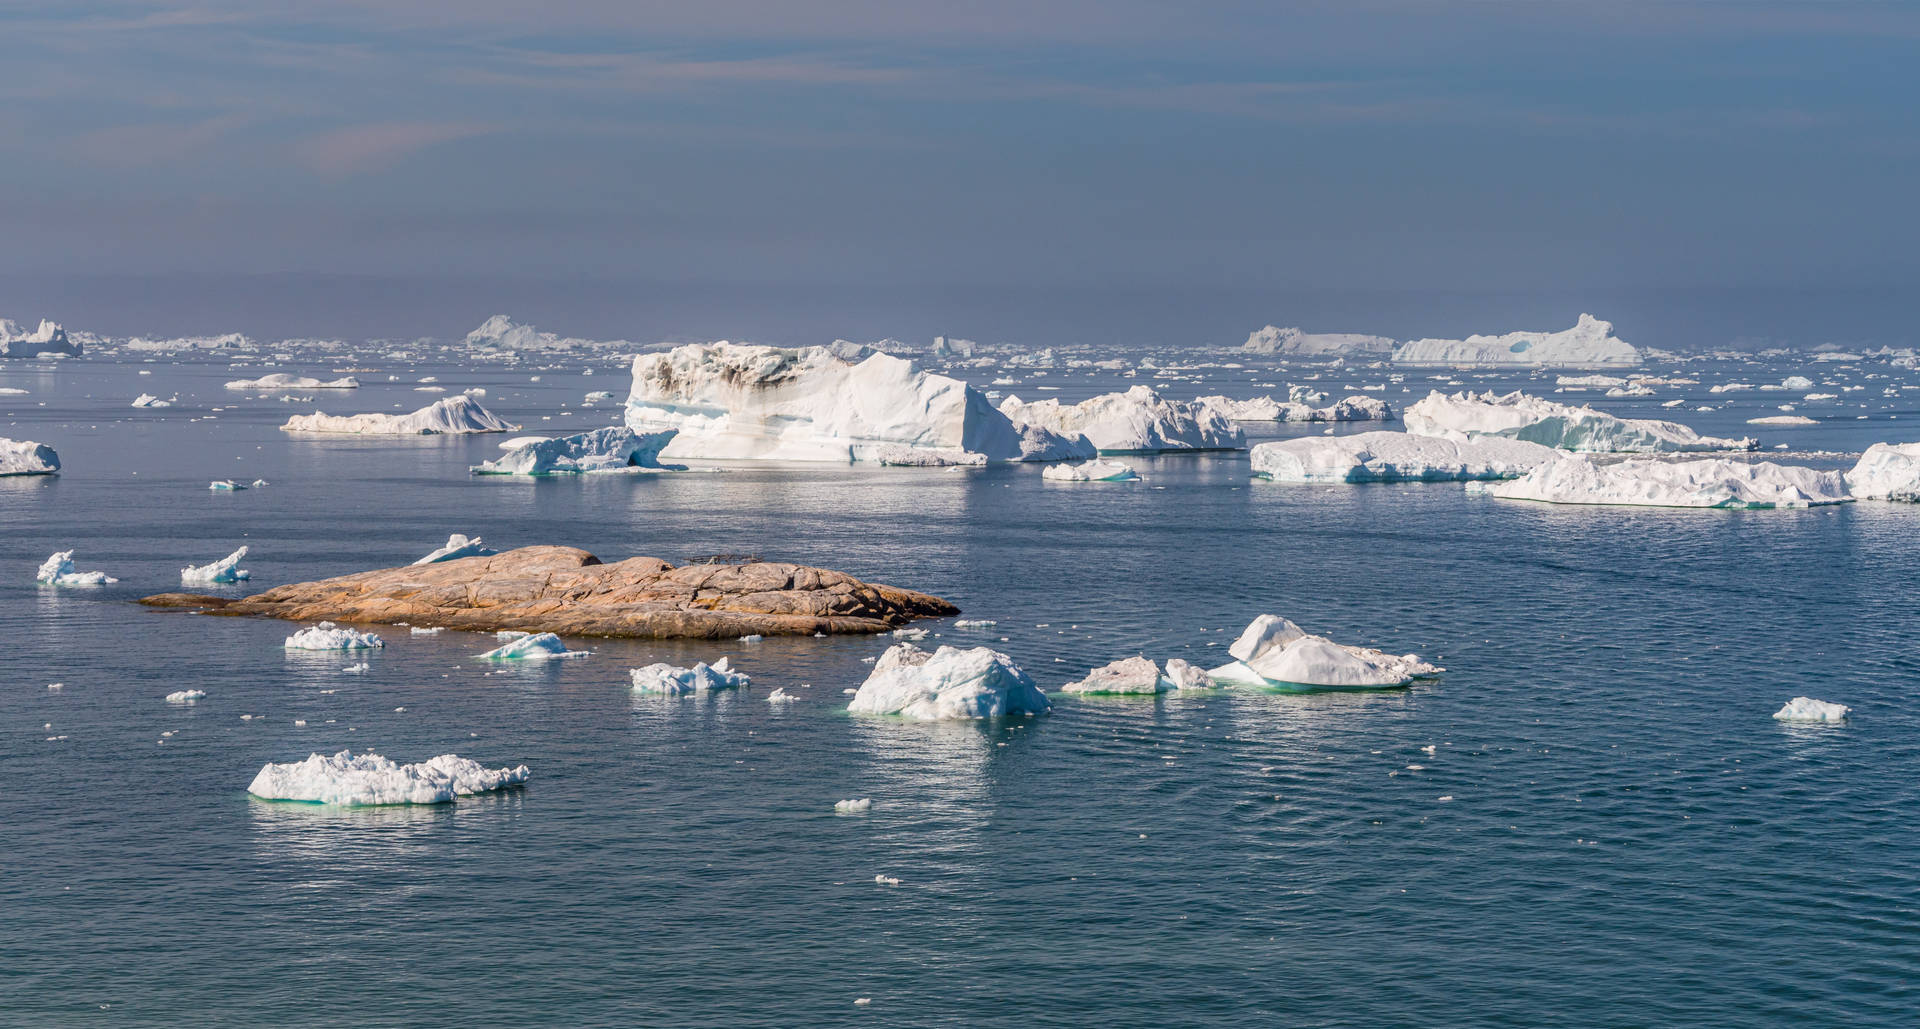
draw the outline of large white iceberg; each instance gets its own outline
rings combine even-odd
[[[491,556],[497,554],[497,550],[484,545],[479,536],[469,537],[463,534],[450,534],[446,544],[410,564],[417,566],[454,560],[475,556]]]
[[[985,647],[966,649],[943,646],[931,654],[908,643],[899,644],[884,652],[848,707],[854,713],[895,714],[916,721],[989,718],[1020,714],[1037,714],[1050,710],[1050,703],[1031,678],[1006,655]]]
[[[1313,422],[1392,421],[1395,416],[1391,406],[1385,401],[1355,393],[1328,406],[1315,406],[1312,401],[1305,399],[1306,391],[1297,387],[1286,402],[1269,396],[1240,400],[1222,396],[1202,396],[1198,401],[1213,407],[1233,421],[1266,422]]]
[[[297,632],[285,640],[284,649],[324,651],[384,648],[384,642],[378,635],[339,627],[328,621],[324,621],[315,626]]]
[[[1846,721],[1851,711],[1848,706],[1802,696],[1792,699],[1773,715],[1775,720],[1798,722],[1837,723]]]
[[[418,764],[400,764],[377,754],[354,755],[347,749],[331,756],[313,754],[303,761],[283,764],[266,763],[248,787],[249,793],[262,799],[345,805],[433,804],[525,783],[531,775],[527,767],[487,769],[475,761],[447,753]]]
[[[1436,391],[1404,411],[1405,426],[1412,433],[1456,439],[1484,436],[1498,436],[1528,441],[1559,449],[1584,452],[1623,453],[1750,450],[1757,446],[1752,438],[1731,439],[1703,436],[1680,423],[1649,419],[1626,419],[1584,406],[1575,407],[1517,392],[1506,394],[1462,392],[1449,395]]]
[[[206,565],[183,568],[181,574],[182,584],[225,584],[250,579],[250,572],[236,567],[248,552],[248,546],[242,546],[225,558]]]
[[[0,358],[24,358],[48,355],[63,355],[78,356],[82,349],[80,344],[70,339],[66,331],[58,323],[42,319],[36,329],[30,331],[8,319],[0,319]]]
[[[1268,325],[1250,334],[1242,348],[1248,352],[1308,357],[1369,356],[1385,356],[1395,348],[1395,340],[1386,337],[1354,333],[1307,333],[1296,327],[1279,327]]]
[[[518,636],[501,646],[477,656],[483,660],[548,660],[588,656],[590,652],[568,650],[558,635],[548,632]]]
[[[1640,364],[1638,350],[1614,336],[1612,324],[1583,313],[1573,328],[1557,332],[1514,332],[1496,336],[1474,335],[1464,340],[1424,339],[1403,342],[1391,357],[1396,364],[1419,365],[1607,367],[1628,367]]]
[[[519,426],[499,418],[472,397],[465,394],[446,398],[406,415],[373,413],[345,416],[330,416],[321,412],[293,417],[282,427],[283,431],[336,434],[380,435],[460,434],[503,432],[518,430]]]
[[[1920,443],[1895,444],[1877,443],[1869,447],[1846,477],[1847,486],[1856,499],[1875,499],[1920,502]]]
[[[1166,451],[1242,449],[1245,445],[1244,432],[1221,412],[1205,402],[1168,400],[1145,385],[1137,385],[1122,393],[1109,393],[1070,406],[1052,398],[1027,404],[1014,395],[1004,399],[999,410],[1015,423],[1039,427],[1064,436],[1084,435],[1103,453],[1149,453]]]
[[[1124,482],[1137,481],[1141,478],[1130,466],[1121,462],[1097,460],[1080,463],[1057,463],[1048,466],[1041,474],[1044,479],[1055,481],[1086,482]]]
[[[353,389],[360,385],[356,379],[348,377],[332,380],[323,380],[316,378],[285,373],[274,373],[255,379],[230,380],[224,384],[228,390],[273,391],[304,389]]]
[[[698,661],[692,668],[684,668],[661,662],[631,670],[632,691],[645,694],[679,695],[747,687],[751,681],[746,674],[732,670],[727,657],[722,657],[711,665]]]
[[[1251,449],[1253,473],[1278,481],[1315,483],[1421,481],[1451,481],[1516,478],[1554,459],[1557,452],[1538,444],[1497,437],[1456,440],[1391,431],[1376,431],[1344,436],[1317,436],[1262,443]]]
[[[571,436],[534,441],[509,451],[499,458],[471,468],[474,474],[494,475],[549,476],[559,474],[620,471],[632,468],[662,468],[657,457],[676,435],[676,429],[641,434],[624,427],[610,427]]]
[[[802,461],[968,464],[986,462],[1082,460],[1096,456],[1089,442],[1042,431],[1023,432],[964,381],[915,369],[908,360],[877,352],[856,363],[844,360],[825,347],[782,348],[724,343],[679,346],[669,352],[636,356],[625,421],[635,432],[679,431],[661,454],[668,459],[756,459]],[[912,460],[917,451],[931,456],[925,461]]]
[[[1414,679],[1435,675],[1444,670],[1420,660],[1417,654],[1394,655],[1368,648],[1338,644],[1326,638],[1307,634],[1288,619],[1264,614],[1254,620],[1228,650],[1235,661],[1210,672],[1216,680],[1260,686],[1311,686],[1341,688],[1390,687],[1404,685]]]
[[[1726,459],[1705,459],[1673,463],[1650,459],[1635,459],[1604,465],[1584,457],[1565,454],[1513,481],[1482,486],[1478,489],[1495,497],[1561,504],[1650,506],[1684,508],[1796,508],[1843,503],[1852,499],[1842,473],[1763,462],[1751,463]]]
[[[114,583],[120,581],[100,571],[81,572],[77,570],[72,560],[73,550],[53,553],[41,566],[36,573],[36,581],[43,584],[61,586],[94,586]]]
[[[60,462],[54,447],[31,441],[18,441],[0,437],[0,476],[49,475],[59,473]]]

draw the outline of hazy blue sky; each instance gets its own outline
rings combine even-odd
[[[454,334],[498,307],[565,332],[638,338],[700,333],[810,342],[812,334],[1211,338],[1271,321],[1403,333],[1550,327],[1608,299],[1616,322],[1673,334],[1650,295],[1826,297],[1861,288],[1894,308],[1910,303],[1920,234],[1920,4],[1847,0],[1537,0],[1164,3],[1133,1],[887,3],[880,0],[645,2],[206,0],[178,3],[0,0],[0,314],[113,330]],[[1837,331],[1891,332],[1873,319]]]

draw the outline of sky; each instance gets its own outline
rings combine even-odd
[[[91,331],[371,336],[458,335],[497,310],[566,334],[641,339],[732,337],[786,343],[946,334],[1030,342],[1234,343],[1265,322],[1406,336],[1564,327],[1587,309],[1660,346],[1717,345],[1736,338],[1914,340],[1905,310],[1919,276],[1920,3],[1840,0],[1341,0],[1334,2],[715,0],[693,2],[441,0],[0,1],[0,317],[53,317]]]

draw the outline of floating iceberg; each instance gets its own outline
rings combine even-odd
[[[284,648],[292,650],[330,651],[381,648],[385,645],[380,637],[371,633],[336,627],[335,623],[323,621],[316,626],[299,631],[285,640]]]
[[[1408,365],[1630,367],[1641,363],[1637,349],[1612,335],[1612,324],[1583,313],[1574,328],[1557,332],[1514,332],[1497,336],[1473,335],[1464,340],[1422,339],[1403,343],[1393,352],[1393,363]]]
[[[1837,723],[1846,721],[1852,710],[1847,706],[1802,696],[1792,699],[1773,715],[1775,720],[1802,722]]]
[[[216,491],[238,491],[250,489],[248,485],[235,480],[217,480],[209,483],[209,490]]]
[[[1645,458],[1602,465],[1580,456],[1563,455],[1514,481],[1480,487],[1480,491],[1497,497],[1562,504],[1651,506],[1685,508],[1796,508],[1843,503],[1852,499],[1841,473],[1764,462],[1752,463],[1723,459],[1708,459],[1671,463]]]
[[[31,441],[19,441],[0,437],[0,476],[51,475],[60,471],[60,462],[56,451],[51,446]]]
[[[554,354],[576,350],[618,345],[622,341],[612,341],[606,344],[586,339],[560,337],[556,333],[541,331],[529,325],[515,323],[506,314],[492,316],[465,337],[466,344],[477,350],[488,350],[511,354],[517,354],[530,351]]]
[[[634,692],[649,694],[680,695],[710,691],[743,688],[749,685],[751,679],[744,673],[733,671],[726,656],[709,665],[699,661],[691,668],[683,668],[662,662],[631,670],[632,688]]]
[[[120,580],[99,571],[81,572],[76,570],[72,560],[73,550],[54,553],[41,565],[36,574],[36,581],[42,584],[61,586],[94,586],[114,583]]]
[[[1068,406],[1055,399],[1027,403],[1012,395],[1002,401],[999,410],[1015,423],[1039,427],[1064,436],[1086,436],[1101,453],[1150,453],[1166,451],[1243,449],[1245,444],[1244,432],[1222,413],[1204,402],[1167,400],[1146,385],[1137,385],[1122,393],[1105,394]]]
[[[1268,396],[1239,400],[1221,396],[1203,396],[1197,400],[1214,408],[1232,421],[1265,422],[1302,422],[1392,421],[1395,417],[1393,410],[1385,401],[1359,394],[1351,395],[1329,406],[1317,407],[1310,401],[1303,398],[1307,391],[1296,386],[1293,396],[1287,402]]]
[[[1210,672],[1215,679],[1258,686],[1310,686],[1344,688],[1387,687],[1404,685],[1414,679],[1434,675],[1444,670],[1420,660],[1418,655],[1392,655],[1373,649],[1337,644],[1324,637],[1309,635],[1289,620],[1273,615],[1263,615],[1253,621],[1228,651],[1237,660]]]
[[[1259,444],[1251,450],[1253,473],[1278,481],[1315,483],[1421,481],[1451,481],[1516,478],[1555,458],[1556,451],[1538,444],[1497,437],[1456,440],[1391,431],[1375,431],[1346,436],[1307,437]]]
[[[497,554],[497,550],[485,546],[479,536],[469,537],[462,534],[450,534],[446,544],[410,564],[416,566],[454,560],[475,556],[491,556]]]
[[[263,799],[342,805],[426,804],[450,802],[457,797],[498,790],[527,782],[531,774],[525,766],[489,770],[472,760],[448,753],[419,764],[401,764],[373,753],[354,756],[345,749],[331,757],[313,753],[304,761],[282,764],[266,763],[249,786],[248,793]]]
[[[965,649],[943,646],[931,654],[907,642],[893,646],[880,657],[848,707],[854,713],[895,714],[916,721],[989,718],[1020,714],[1035,714],[1050,711],[1050,703],[1032,680],[1006,655],[984,647]]]
[[[328,380],[285,373],[273,373],[259,378],[228,381],[223,385],[228,390],[272,391],[310,389],[351,389],[360,387],[359,381],[350,377]]]
[[[1492,436],[1517,439],[1569,451],[1615,453],[1750,450],[1757,446],[1753,438],[1729,439],[1702,436],[1679,423],[1647,419],[1626,419],[1585,407],[1574,407],[1516,392],[1505,394],[1461,392],[1449,395],[1436,391],[1404,411],[1404,421],[1409,432],[1452,439]]]
[[[167,703],[182,704],[191,704],[199,699],[204,699],[207,695],[205,691],[194,689],[171,692],[163,698]]]
[[[1056,481],[1083,482],[1119,482],[1138,481],[1140,478],[1131,467],[1121,462],[1096,460],[1078,464],[1058,463],[1050,465],[1041,473],[1044,479]]]
[[[134,408],[163,408],[172,406],[172,401],[162,399],[152,394],[142,393],[133,400],[130,406]]]
[[[57,323],[43,319],[35,330],[29,331],[7,319],[0,319],[0,358],[26,358],[50,355],[78,356],[81,352],[81,345],[69,339],[65,330]]]
[[[319,412],[309,415],[294,416],[282,427],[283,431],[336,434],[382,435],[463,434],[516,431],[519,427],[496,416],[470,396],[460,395],[446,398],[406,415],[372,413],[347,416],[332,416]]]
[[[1869,447],[1846,477],[1847,486],[1856,499],[1877,499],[1920,502],[1920,443],[1895,444],[1877,443]]]
[[[845,814],[852,813],[863,813],[872,809],[872,798],[858,798],[837,801],[834,806],[835,812]]]
[[[662,468],[657,459],[660,453],[676,435],[676,429],[642,434],[625,427],[609,427],[577,435],[531,442],[471,469],[474,474],[493,475],[548,476],[559,474],[620,471],[635,468]]]
[[[1748,419],[1745,424],[1765,426],[1797,426],[1819,424],[1816,419],[1801,415],[1775,415],[1773,416],[1764,416]]]
[[[1093,670],[1082,680],[1062,686],[1064,692],[1080,694],[1152,694],[1179,689],[1210,689],[1217,685],[1208,673],[1179,658],[1168,660],[1164,674],[1152,660],[1142,655],[1114,662]]]
[[[182,584],[225,584],[250,579],[248,570],[237,568],[238,562],[244,558],[250,548],[242,546],[225,558],[207,565],[184,568],[181,572]]]
[[[1309,334],[1296,327],[1278,327],[1269,325],[1250,334],[1242,349],[1248,352],[1308,357],[1385,356],[1394,350],[1396,342],[1386,337],[1355,333],[1335,333]]]
[[[588,651],[568,651],[559,636],[549,632],[521,635],[502,646],[477,656],[483,660],[547,660],[588,656]]]

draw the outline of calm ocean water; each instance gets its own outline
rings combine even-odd
[[[58,479],[0,480],[0,764],[0,1025],[516,1025],[1380,1026],[1913,1025],[1920,1017],[1920,715],[1920,506],[1865,504],[1806,511],[1700,512],[1535,506],[1468,495],[1457,484],[1302,488],[1250,482],[1245,454],[1139,459],[1140,485],[1045,484],[1033,467],[966,471],[774,466],[527,483],[467,477],[499,439],[289,440],[274,426],[307,409],[220,390],[225,364],[89,360],[0,366],[0,435],[55,443],[68,469]],[[1215,665],[1249,619],[1273,611],[1339,640],[1422,654],[1448,671],[1407,691],[1294,695],[1234,691],[1154,699],[1056,699],[1052,715],[995,725],[917,725],[848,716],[845,695],[888,641],[845,637],[720,644],[590,640],[591,659],[500,670],[472,660],[491,638],[388,630],[367,675],[340,675],[348,659],[284,653],[288,623],[154,613],[129,601],[178,586],[177,569],[250,546],[246,590],[413,560],[456,531],[499,545],[572,543],[607,558],[741,552],[816,563],[944,595],[991,629],[929,623],[941,642],[994,644],[1050,688],[1136,652]],[[526,789],[432,808],[342,810],[251,801],[245,787],[260,765],[348,747],[413,762],[445,751],[534,771]],[[1711,382],[1823,371],[1786,365],[1698,372],[1703,384],[1601,406],[1645,417],[1676,394],[1731,407],[1681,417],[1698,429],[1833,453],[1920,437],[1920,396],[1854,372],[1871,396],[1811,427],[1745,428],[1786,396],[1706,397]],[[417,366],[317,402],[332,413],[419,406],[413,377],[488,389],[487,405],[541,433],[614,420],[618,403],[579,407],[585,390],[627,390],[618,368],[565,372]],[[696,699],[632,696],[628,668],[724,656],[754,676],[751,691]],[[102,589],[37,589],[33,567],[62,548],[124,581]],[[1789,728],[1769,715],[1800,693],[1853,706],[1844,728]],[[1221,368],[1170,391],[1250,393],[1273,372]],[[1056,374],[1068,399],[1135,381]],[[137,392],[181,396],[175,408],[130,410]],[[228,476],[273,484],[233,495],[204,488]],[[835,800],[873,797],[870,815],[835,816]],[[1354,370],[1316,385],[1376,384],[1380,372]],[[193,708],[160,701],[185,687],[210,694]],[[802,699],[777,709],[763,698],[776,685]]]

